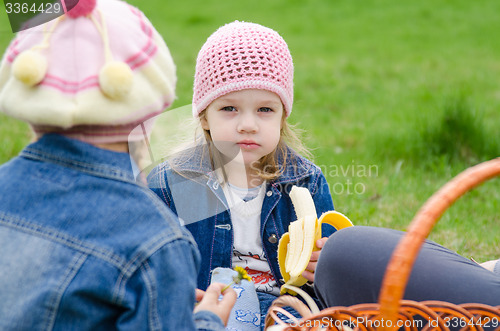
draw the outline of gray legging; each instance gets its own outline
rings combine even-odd
[[[381,283],[392,252],[404,233],[399,231],[382,228],[356,226],[341,230],[333,234],[329,239],[322,250],[315,274],[315,290],[323,307],[342,306],[348,306],[361,303],[372,303],[377,302]],[[431,241],[425,241],[414,266],[403,298],[416,301],[433,300],[440,300],[457,304],[462,303],[482,303],[494,306],[500,305],[500,263],[496,264],[495,272],[489,271],[468,259],[457,254]]]

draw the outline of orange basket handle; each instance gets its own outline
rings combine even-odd
[[[392,325],[396,325],[396,318],[400,305],[410,274],[419,251],[424,241],[445,210],[451,206],[456,200],[468,191],[482,183],[492,178],[500,175],[500,157],[482,163],[467,169],[455,177],[429,198],[417,213],[410,224],[407,232],[398,244],[393,253],[386,270],[382,283],[379,299],[381,317],[386,321],[393,321]],[[384,323],[385,329],[394,329],[387,326],[391,323]]]

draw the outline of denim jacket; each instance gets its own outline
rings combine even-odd
[[[212,169],[207,157],[200,148],[194,148],[188,161],[182,164],[174,172],[167,161],[155,167],[148,176],[148,185],[179,217],[193,235],[201,252],[201,267],[198,277],[198,288],[206,289],[210,281],[210,272],[217,267],[232,267],[233,233],[230,212],[222,189],[215,173]],[[264,251],[275,279],[281,284],[282,280],[277,257],[278,243],[283,234],[288,231],[288,225],[297,218],[289,194],[293,185],[307,187],[311,193],[319,216],[326,211],[333,210],[333,204],[327,181],[319,168],[308,160],[295,154],[290,149],[288,159],[293,158],[293,163],[286,167],[284,173],[277,179],[267,183],[266,192],[262,207],[260,230]],[[332,226],[325,225],[323,229],[323,236],[330,236],[335,230]]]
[[[105,150],[51,133],[25,148],[20,155],[0,167],[0,330],[193,330],[197,329],[224,330],[220,318],[207,310],[193,315],[196,280],[200,258],[195,242],[187,231],[179,226],[178,220],[148,188],[134,182],[129,154]]]

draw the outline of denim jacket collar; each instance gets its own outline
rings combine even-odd
[[[110,178],[126,182],[131,182],[136,183],[132,169],[134,164],[129,154],[125,153],[116,152],[99,148],[84,142],[68,138],[58,134],[46,134],[37,141],[27,146],[20,154],[20,156],[27,158],[56,164],[102,177]]]

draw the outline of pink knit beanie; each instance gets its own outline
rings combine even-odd
[[[64,15],[41,25],[19,32],[4,54],[0,69],[0,111],[31,124],[37,134],[55,132],[92,143],[124,142],[143,138],[141,134],[136,137],[129,135],[136,126],[161,112],[172,103],[175,97],[176,69],[169,51],[164,41],[141,11],[119,0],[79,0],[78,4]]]
[[[293,98],[293,65],[292,58],[287,45],[283,38],[275,30],[253,23],[235,21],[221,27],[208,38],[198,54],[195,75],[193,101],[193,116],[196,117],[216,99],[228,93],[245,89],[264,89],[275,93],[281,98],[287,117],[291,113]]]

